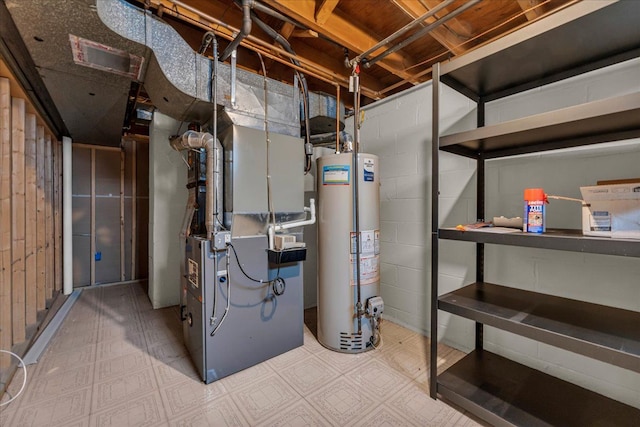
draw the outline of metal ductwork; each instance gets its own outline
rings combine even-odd
[[[220,215],[223,205],[222,201],[223,189],[223,149],[221,143],[212,134],[193,131],[189,130],[182,135],[174,138],[170,141],[172,148],[178,151],[193,149],[205,149],[206,153],[206,174],[207,182],[213,183],[212,190],[206,192],[206,220],[207,238],[211,239],[214,233],[218,231],[222,222]]]
[[[96,0],[97,14],[107,27],[121,36],[138,43],[146,47],[147,69],[143,79],[145,88],[159,111],[172,117],[186,121],[197,121],[203,124],[210,123],[213,99],[211,85],[213,61],[196,53],[172,27],[150,14],[122,0]],[[220,133],[232,124],[257,129],[264,129],[264,77],[241,69],[235,70],[236,78],[232,79],[231,65],[219,62],[217,87]],[[267,102],[269,106],[269,128],[272,132],[298,137],[300,132],[299,93],[293,86],[267,78]],[[228,96],[232,91],[232,84],[236,95],[234,104]]]

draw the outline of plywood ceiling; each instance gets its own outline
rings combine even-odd
[[[338,85],[346,87],[354,68],[345,66],[345,60],[352,60],[415,20],[416,25],[401,36],[375,50],[361,59],[359,69],[365,104],[375,99],[380,99],[430,79],[430,69],[433,64],[460,55],[536,20],[541,19],[580,0],[424,0],[250,0],[253,14],[274,30],[289,43],[308,81],[311,90],[333,93]],[[241,0],[130,0],[136,5],[145,7],[177,29],[195,50],[199,49],[205,31],[210,30],[217,34],[222,51],[242,25]],[[249,37],[244,40],[238,51],[239,66],[262,74],[260,58],[255,52],[261,52],[268,77],[289,82],[293,81],[294,71],[288,64],[292,59],[283,52],[280,44],[254,23]],[[389,49],[393,51],[371,65],[372,59]],[[419,19],[431,11],[433,16]]]

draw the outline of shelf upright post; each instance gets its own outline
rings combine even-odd
[[[432,68],[432,186],[431,192],[432,206],[431,247],[431,302],[430,325],[430,363],[429,367],[430,381],[430,397],[437,400],[437,355],[438,333],[438,254],[439,241],[438,238],[439,220],[438,216],[439,208],[439,103],[440,77],[440,63],[435,63]]]
[[[485,157],[484,153],[478,153],[477,161],[476,204],[476,216],[478,221],[485,221]],[[484,282],[484,243],[476,243],[476,282]],[[477,102],[477,128],[485,127],[485,101],[481,96]],[[475,322],[475,347],[477,351],[483,349],[483,324],[479,322]]]

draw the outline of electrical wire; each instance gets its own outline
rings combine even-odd
[[[243,275],[248,279],[254,282],[262,284],[271,284],[280,278],[281,279],[279,275],[280,271],[280,267],[278,267],[278,271],[276,276],[274,279],[270,280],[259,280],[252,277],[247,274],[243,268],[239,260],[239,258],[234,246],[230,243],[226,243],[228,244],[226,245],[232,249],[239,268]],[[229,270],[228,273],[226,274],[229,274]]]
[[[227,280],[226,279],[227,287],[227,301],[226,305],[225,310],[220,321],[210,334],[212,338],[219,329],[223,323],[227,316],[229,312],[231,298],[230,296],[231,282],[231,278],[229,258],[229,247],[232,244],[228,244],[226,252],[226,258]],[[217,289],[217,283],[214,282],[215,289]],[[215,302],[214,304],[214,313],[215,311]],[[234,251],[235,254],[235,248]]]
[[[268,122],[268,99],[267,74],[265,64],[261,54],[257,51],[256,53],[260,61],[263,73],[264,118],[264,127],[266,142],[266,174],[267,190],[268,208],[272,224],[275,226],[275,213],[273,203],[270,169],[270,140]]]
[[[20,363],[19,367],[22,367],[24,372],[23,381],[20,389],[16,395],[12,397],[6,402],[0,403],[0,407],[6,406],[17,398],[23,391],[26,385],[27,377],[27,371],[26,366],[23,360],[16,354],[10,351],[6,350],[0,350],[0,353],[4,353],[9,354],[15,357]]]

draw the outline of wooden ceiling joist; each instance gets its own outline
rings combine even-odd
[[[364,52],[379,41],[364,30],[338,14],[333,13],[328,15],[324,24],[320,26],[316,21],[316,0],[265,0],[264,2],[274,9],[284,14],[292,17],[306,27],[330,37],[337,43],[356,53]],[[417,62],[406,54],[394,53],[376,64],[399,77],[413,81],[413,76],[403,70]]]
[[[544,14],[544,12],[541,7],[537,7],[542,3],[540,0],[517,0],[519,5],[525,13],[525,17],[530,21],[534,20]]]
[[[458,46],[466,40],[467,30],[453,18],[447,22],[447,25],[438,27],[429,32],[429,35],[448,50],[454,54],[459,55],[465,52],[465,48]],[[414,19],[419,17],[438,5],[441,1],[437,0],[425,0],[421,1],[411,0],[392,0],[393,3],[407,15]],[[437,17],[431,17],[425,20],[425,24],[430,24],[436,21]],[[448,28],[458,28],[457,34]],[[423,2],[429,6],[426,8]]]
[[[315,19],[318,24],[322,25],[325,23],[336,7],[339,1],[340,0],[322,0],[315,15]]]

